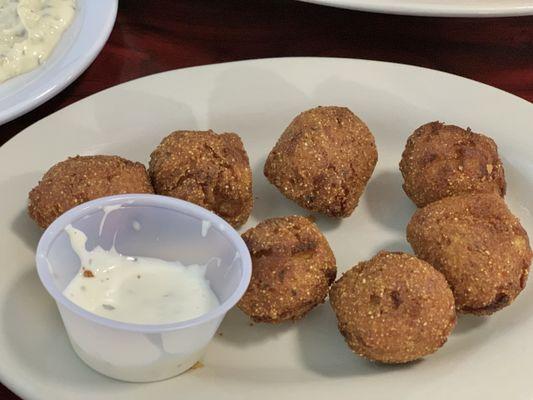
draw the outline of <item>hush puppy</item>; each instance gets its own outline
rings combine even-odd
[[[245,232],[242,236],[251,254],[252,262],[252,275],[250,284],[246,292],[238,304],[239,308],[256,322],[278,323],[283,321],[300,319],[314,307],[325,300],[329,287],[336,278],[336,261],[327,241],[315,224],[300,216],[267,219]]]
[[[159,146],[152,152],[149,167],[150,176],[156,193],[182,199],[199,205],[217,214],[236,228],[245,223],[249,216],[253,206],[252,187],[252,175],[247,154],[239,136],[234,133],[227,133],[217,134],[210,130],[208,131],[176,131],[165,137]]]
[[[348,217],[354,211],[377,162],[377,151],[373,135],[365,124],[347,108],[330,106],[313,108],[298,115],[285,130],[268,156],[264,168],[264,173],[268,180],[274,185],[288,198],[307,209],[335,217]]]
[[[400,164],[400,170],[404,179],[403,187],[405,192],[419,208],[437,200],[454,195],[476,192],[495,192],[504,197],[506,189],[503,165],[498,155],[497,146],[491,138],[453,125],[448,125],[438,122],[431,122],[420,127],[409,137]]]
[[[371,360],[392,364],[409,362],[423,357],[436,351],[444,344],[455,325],[456,319],[453,295],[443,275],[427,263],[408,254],[402,253],[380,252],[370,260],[360,263],[348,271],[330,288],[330,303],[337,317],[339,330],[352,350],[361,356]]]
[[[516,217],[509,210],[501,197],[494,193],[462,195],[446,198],[430,204],[415,213],[407,226],[407,238],[417,256],[427,261],[444,274],[452,289],[456,300],[456,307],[459,312],[483,315],[492,313],[510,304],[522,290],[526,284],[532,254],[527,234]]]
[[[102,155],[94,156],[78,156],[69,158],[52,166],[44,175],[38,185],[32,189],[29,195],[28,213],[40,227],[45,228],[66,211],[82,203],[102,197],[113,195],[129,193],[154,193],[146,170],[143,164],[127,160],[118,156]]]

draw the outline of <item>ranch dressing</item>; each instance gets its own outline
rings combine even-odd
[[[44,63],[59,41],[63,33],[70,25],[75,14],[76,7],[75,0],[0,0],[0,82],[29,71]]]
[[[170,262],[155,258],[143,257],[132,257],[119,254],[113,247],[108,251],[98,247],[88,252],[85,247],[87,239],[85,234],[69,225],[65,230],[69,236],[72,247],[82,261],[80,270],[63,292],[66,297],[82,308],[97,315],[118,321],[141,324],[162,324],[179,322],[201,316],[220,304],[205,277],[206,266],[194,265],[185,266],[177,262]]]

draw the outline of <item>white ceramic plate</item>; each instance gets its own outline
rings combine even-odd
[[[0,282],[0,380],[26,399],[99,399],[122,400],[179,398],[188,399],[292,399],[299,398],[422,399],[516,399],[533,397],[530,375],[533,368],[533,312],[533,290],[527,288],[510,307],[489,318],[463,317],[448,343],[435,354],[422,361],[405,366],[388,367],[370,363],[350,353],[338,331],[329,303],[312,311],[304,320],[293,324],[251,326],[239,310],[231,310],[204,360],[205,366],[174,379],[152,384],[128,384],[110,380],[87,368],[72,352],[55,305],[39,283],[34,264],[34,251],[40,232],[24,212],[28,192],[51,165],[74,154],[111,153],[146,162],[152,149],[173,129],[208,129],[237,132],[242,136],[253,166],[256,203],[248,227],[265,218],[296,213],[310,214],[288,201],[262,177],[264,159],[286,125],[297,113],[317,105],[346,105],[370,125],[379,149],[379,163],[353,216],[341,221],[320,217],[318,223],[327,236],[336,255],[340,272],[383,249],[410,250],[404,238],[404,228],[415,208],[402,192],[398,163],[407,136],[418,126],[434,119],[469,127],[489,134],[498,142],[508,178],[508,202],[528,230],[533,233],[533,211],[532,104],[499,90],[449,74],[409,66],[358,60],[306,58],[287,58],[230,63],[168,72],[133,81],[94,95],[44,119],[15,137],[0,149],[0,192],[3,196],[0,217],[0,252],[2,259]]]
[[[307,2],[343,8],[374,12],[408,15],[435,16],[448,17],[481,17],[514,16],[533,15],[533,0],[300,0]]]
[[[9,121],[37,107],[54,96],[75,80],[93,61],[101,50],[108,38],[114,24],[117,12],[118,0],[77,0],[77,13],[71,25],[67,30],[45,64],[27,73],[6,81],[0,84],[0,125]]]

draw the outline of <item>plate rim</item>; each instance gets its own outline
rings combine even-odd
[[[413,16],[438,17],[490,18],[491,17],[512,17],[533,15],[533,2],[524,6],[514,7],[492,6],[478,7],[450,6],[445,4],[441,5],[421,5],[411,0],[407,2],[398,3],[390,0],[385,4],[380,4],[376,5],[366,0],[297,0],[299,1],[312,4],[359,11],[398,15]]]
[[[0,111],[0,126],[38,107],[56,95],[68,86],[74,81],[89,67],[99,54],[106,43],[111,33],[115,23],[118,11],[118,0],[105,0],[104,2],[92,0],[83,0],[82,7],[100,7],[104,4],[106,13],[104,14],[104,18],[99,19],[101,24],[90,47],[88,47],[84,53],[85,55],[64,67],[58,67],[56,65],[52,71],[57,71],[46,82],[39,80],[30,83],[22,90],[31,92],[37,85],[41,86],[36,95],[26,99],[26,100],[10,106]],[[84,23],[78,35],[79,36],[63,56],[62,58],[66,59],[76,46],[76,42],[82,37],[87,36],[87,32],[83,30]]]
[[[121,86],[125,87],[140,80],[153,78],[162,75],[169,74],[173,74],[177,72],[195,70],[208,69],[221,66],[226,66],[251,63],[276,62],[278,61],[283,62],[324,61],[333,62],[356,62],[387,65],[393,67],[397,67],[423,70],[427,72],[441,74],[453,78],[457,78],[468,81],[473,84],[483,87],[486,89],[497,91],[504,95],[511,96],[526,105],[533,106],[533,103],[515,94],[483,82],[457,74],[427,67],[411,64],[361,58],[337,57],[303,56],[289,56],[285,57],[270,57],[221,62],[173,69],[154,73],[132,79],[100,90],[78,100],[40,119],[22,130],[1,145],[0,146],[0,157],[5,148],[12,146],[21,137],[26,136],[35,125],[73,105]],[[314,0],[300,0],[303,1],[316,1]]]
[[[149,79],[158,76],[167,74],[169,75],[194,70],[203,70],[216,69],[220,67],[239,64],[258,64],[276,62],[288,62],[311,63],[315,60],[330,62],[334,64],[338,62],[347,62],[360,63],[370,65],[374,64],[387,65],[393,68],[406,68],[413,71],[422,70],[451,78],[469,82],[469,85],[481,86],[491,90],[496,91],[505,96],[533,108],[533,103],[516,95],[503,90],[475,80],[450,73],[430,68],[406,64],[373,60],[336,57],[273,57],[271,58],[253,59],[219,63],[176,69],[157,73],[137,78],[102,90],[75,102],[70,105],[47,116],[31,125],[10,139],[0,147],[0,158],[4,152],[10,152],[13,146],[17,145],[17,139],[21,137],[29,135],[34,129],[34,125],[38,124],[42,121],[55,115],[78,103],[89,101],[88,99],[111,90],[115,89],[119,86],[133,85],[137,80]],[[2,363],[0,363],[0,383],[10,390],[16,395],[26,399],[33,399],[40,400],[42,397],[35,396],[35,393],[28,389],[29,385],[13,380],[8,368]]]

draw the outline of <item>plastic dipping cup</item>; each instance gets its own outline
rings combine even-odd
[[[98,372],[116,379],[137,382],[157,381],[178,375],[193,366],[203,355],[227,311],[234,306],[244,293],[250,281],[251,262],[248,250],[238,233],[225,221],[209,211],[190,203],[165,196],[132,194],[106,197],[85,203],[66,212],[51,224],[44,233],[38,245],[36,259],[38,274],[44,286],[55,300],[73,348],[83,361]],[[67,234],[64,229],[69,224],[87,234],[87,249],[91,250],[97,245],[109,250],[114,243],[118,252],[124,255],[154,257],[170,261],[178,260],[185,265],[196,264],[207,264],[206,277],[220,302],[220,306],[197,318],[177,323],[158,325],[145,325],[120,322],[98,316],[77,306],[61,293],[80,269],[80,260],[72,248]]]

